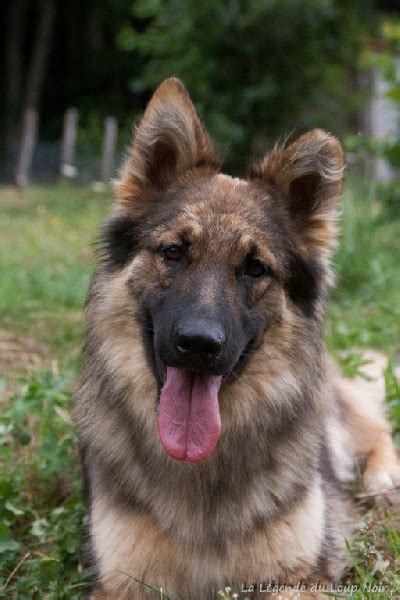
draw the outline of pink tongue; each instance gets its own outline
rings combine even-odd
[[[168,454],[175,459],[190,462],[198,462],[208,457],[214,449],[220,436],[221,430],[221,423],[219,410],[218,395],[222,380],[222,376],[214,376],[196,375],[185,369],[177,368],[167,368],[166,380],[161,391],[158,415],[158,429],[161,441]]]

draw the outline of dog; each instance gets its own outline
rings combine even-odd
[[[339,140],[323,130],[313,130],[288,143],[277,145],[240,180],[221,173],[221,162],[183,84],[174,77],[163,82],[154,94],[135,133],[116,187],[117,202],[102,229],[98,264],[87,297],[87,327],[84,364],[76,394],[75,418],[79,434],[88,500],[89,543],[93,573],[92,600],[136,600],[155,597],[210,599],[226,585],[249,597],[264,597],[261,582],[278,582],[290,586],[300,582],[329,584],[340,576],[346,562],[345,541],[351,534],[354,513],[343,482],[354,474],[355,465],[365,463],[364,480],[368,490],[394,486],[398,478],[398,461],[380,396],[354,392],[351,382],[345,383],[324,350],[324,307],[332,278],[330,260],[336,237],[337,208],[342,188],[344,157]]]

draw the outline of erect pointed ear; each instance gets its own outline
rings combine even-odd
[[[329,251],[336,237],[335,227],[337,202],[341,195],[344,166],[344,157],[340,143],[335,137],[320,129],[314,129],[287,146],[277,146],[258,164],[253,167],[250,173],[251,178],[260,179],[271,186],[275,187],[282,193],[294,228],[301,236],[306,246],[311,246],[325,253]]]
[[[213,145],[198,115],[182,82],[176,78],[171,78],[164,81],[154,93],[135,132],[121,176],[117,185],[120,199],[124,202],[132,200],[145,189],[151,187],[162,190],[187,170],[202,167],[217,170],[220,166],[220,160],[215,153]]]

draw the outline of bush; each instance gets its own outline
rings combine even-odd
[[[339,133],[345,128],[349,115],[360,102],[354,91],[354,67],[362,41],[372,22],[372,2],[357,0],[350,3],[343,0],[266,0],[236,1],[214,0],[181,2],[177,0],[138,0],[133,4],[134,26],[127,25],[120,30],[118,40],[121,47],[142,59],[144,67],[132,83],[132,90],[136,93],[151,91],[166,77],[177,75],[185,82],[206,122],[224,152],[229,144],[229,162],[233,169],[243,168],[243,158],[253,152],[258,154],[265,151],[266,144],[280,135],[297,129],[321,126]]]
[[[25,380],[19,393],[9,400],[0,425],[0,461],[3,466],[0,487],[0,598],[12,597],[18,600],[27,598],[41,600],[45,597],[54,600],[76,600],[85,584],[86,574],[81,563],[82,533],[84,512],[81,496],[81,487],[77,456],[77,445],[69,414],[70,394],[67,390],[65,381],[48,373]]]

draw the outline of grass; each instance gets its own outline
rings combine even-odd
[[[336,285],[329,306],[327,336],[328,345],[333,351],[373,347],[384,351],[393,357],[400,355],[400,310],[399,295],[400,273],[400,207],[398,218],[386,219],[376,197],[377,191],[373,184],[363,184],[350,181],[345,191],[342,211],[340,245],[335,257]]]
[[[91,270],[92,241],[109,206],[109,195],[64,185],[56,187],[32,187],[21,195],[10,189],[0,189],[0,371],[0,392],[4,397],[0,428],[0,598],[70,600],[81,598],[86,575],[81,561],[81,537],[84,513],[82,505],[76,440],[70,419],[70,400],[80,352],[82,333],[82,305]],[[330,350],[339,360],[346,374],[355,374],[362,363],[362,349],[374,347],[387,353],[393,366],[400,356],[400,304],[398,298],[400,275],[400,216],[387,220],[376,199],[374,185],[353,185],[350,180],[345,193],[341,242],[335,258],[338,288],[332,295],[326,337]],[[368,598],[389,600],[391,590],[400,590],[400,542],[398,513],[367,505],[356,537],[349,550],[352,564],[343,581],[359,587],[345,597],[357,600]],[[400,388],[390,365],[386,374],[388,404],[395,432],[400,436]],[[32,346],[36,348],[37,360],[31,360]],[[218,596],[230,598],[229,592]],[[387,586],[375,590],[374,585]]]
[[[88,188],[59,187],[31,188],[21,196],[7,190],[0,193],[0,250],[1,254],[0,271],[0,302],[1,328],[19,335],[28,335],[36,340],[55,358],[59,361],[62,368],[69,368],[77,363],[81,342],[82,307],[90,275],[92,250],[91,246],[99,225],[109,206],[109,195],[95,193]]]

